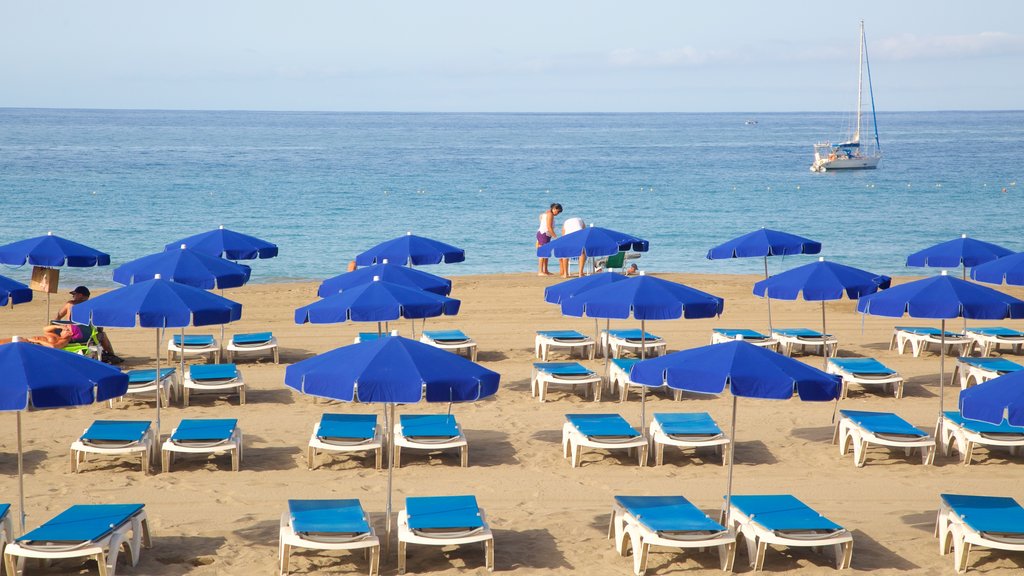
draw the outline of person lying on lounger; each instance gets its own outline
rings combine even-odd
[[[47,330],[42,336],[23,338],[20,340],[54,348],[63,348],[74,342],[76,339],[80,339],[83,335],[80,327],[72,324],[57,326],[52,327],[59,329],[55,331]],[[11,343],[11,338],[0,340],[0,344]]]

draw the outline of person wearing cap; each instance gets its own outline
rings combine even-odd
[[[72,307],[77,304],[87,301],[91,296],[90,290],[85,286],[78,286],[70,292],[71,299],[62,306],[56,315],[55,320],[60,321],[70,320],[70,315]],[[124,361],[114,353],[112,345],[104,331],[100,328],[95,328],[98,342],[103,351],[103,360],[108,363],[113,364],[119,364]],[[49,327],[43,331],[52,331],[55,327]]]

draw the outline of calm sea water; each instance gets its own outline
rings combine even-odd
[[[640,260],[642,268],[659,271],[759,272],[760,260],[707,261],[704,256],[709,246],[765,225],[821,240],[827,258],[889,275],[921,273],[902,264],[908,253],[964,233],[1024,252],[1024,112],[879,113],[884,159],[876,171],[816,174],[808,172],[814,141],[843,137],[846,114],[394,114],[46,110],[0,108],[0,244],[51,231],[111,253],[115,265],[156,251],[175,239],[222,225],[277,242],[282,256],[254,263],[254,280],[317,279],[340,273],[349,258],[380,241],[411,231],[466,248],[467,262],[429,268],[443,275],[533,270],[537,216],[552,202],[562,203],[568,216],[646,237],[653,249]],[[110,268],[63,270],[62,284],[110,285]],[[808,256],[772,260],[773,271],[809,261]],[[28,267],[0,272],[27,281]]]

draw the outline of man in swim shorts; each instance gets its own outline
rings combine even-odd
[[[536,245],[538,248],[546,244],[558,236],[554,231],[554,218],[562,212],[562,206],[557,203],[552,203],[548,209],[540,215],[540,221],[538,230],[536,236],[537,241]],[[548,258],[544,257],[539,257],[539,261],[538,276],[549,276],[552,274],[548,270]]]

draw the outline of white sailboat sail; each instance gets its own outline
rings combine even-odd
[[[815,172],[825,172],[829,170],[854,169],[875,169],[881,158],[881,153],[878,135],[869,60],[867,50],[863,21],[860,21],[860,55],[858,67],[858,83],[856,121],[852,135],[844,142],[837,144],[827,142],[814,144],[814,161],[810,169]],[[874,134],[873,143],[861,143],[863,120],[863,82],[865,69],[867,73],[869,98],[871,106],[871,120]]]

